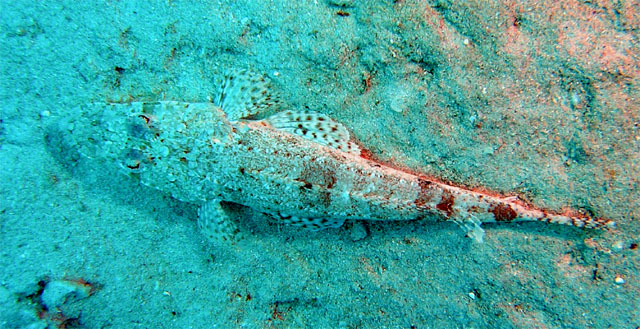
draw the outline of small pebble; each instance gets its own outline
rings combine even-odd
[[[619,251],[623,250],[624,249],[624,245],[622,241],[617,241],[612,245],[614,246],[612,246],[614,250]]]
[[[366,228],[363,223],[359,222],[355,222],[351,229],[350,228],[349,236],[350,234],[350,239],[355,242],[363,239],[367,237],[367,232]]]
[[[76,281],[66,280],[58,280],[47,283],[42,293],[41,298],[43,303],[50,311],[60,307],[63,304],[70,298],[82,299],[88,297],[91,291],[91,287],[87,284]]]
[[[354,4],[354,0],[327,0],[328,4],[333,6],[346,7],[344,8],[352,7]]]
[[[238,126],[238,130],[239,132],[244,134],[245,133],[249,131],[249,126],[247,124],[241,123]]]
[[[27,35],[27,29],[26,29],[23,27],[18,27],[16,30],[16,35],[19,36],[23,36]]]

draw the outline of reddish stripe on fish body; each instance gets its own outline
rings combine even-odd
[[[468,188],[451,182],[445,181],[419,173],[397,164],[381,161],[365,148],[361,148],[360,158],[379,166],[394,169],[416,177],[419,189],[416,197],[413,202],[418,209],[436,211],[448,218],[453,218],[457,216],[457,209],[467,213],[490,213],[496,222],[511,222],[519,219],[526,220],[553,222],[557,222],[580,227],[611,227],[611,220],[592,218],[586,214],[573,211],[567,211],[561,213],[539,208],[524,200],[515,198],[509,198],[503,194],[493,191],[478,187]]]
[[[492,213],[496,221],[506,221],[508,222],[514,220],[518,215],[516,211],[509,204],[503,203],[496,203],[491,205],[488,211]]]
[[[419,208],[426,208],[428,204],[433,202],[434,195],[433,182],[425,179],[419,178],[418,182],[420,190],[418,196],[415,201],[416,206]]]
[[[450,217],[452,216],[454,211],[453,207],[455,203],[455,198],[453,194],[449,191],[447,190],[443,190],[442,196],[440,202],[436,205],[436,209],[437,209],[446,214],[446,216]]]

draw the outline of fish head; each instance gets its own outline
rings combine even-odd
[[[141,173],[154,167],[165,168],[185,166],[194,166],[196,162],[208,158],[232,139],[233,128],[220,108],[210,103],[162,102],[134,102],[130,103],[93,103],[84,105],[74,109],[68,119],[63,124],[63,130],[67,137],[67,143],[81,154],[89,158],[99,158],[118,164],[126,173]]]

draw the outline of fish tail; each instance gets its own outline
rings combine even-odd
[[[483,223],[492,222],[511,222],[534,221],[574,226],[579,228],[608,230],[614,228],[616,223],[609,219],[592,216],[586,213],[569,210],[563,212],[559,212],[538,208],[515,197],[508,197],[498,196],[451,186],[429,182],[421,179],[421,196],[417,200],[419,205],[425,205],[425,209],[436,210],[447,218],[457,223],[471,237],[481,242],[485,231],[479,226]]]
[[[542,222],[566,225],[583,228],[592,229],[602,229],[606,230],[614,228],[616,224],[615,221],[609,219],[591,216],[586,213],[569,210],[564,212],[556,212],[539,209],[526,205],[513,202],[514,203],[506,203],[503,209],[510,207],[518,213],[517,219],[525,221],[538,221]],[[497,222],[499,218],[506,218],[501,212],[501,210],[494,210],[494,211]]]

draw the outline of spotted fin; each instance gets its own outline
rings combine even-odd
[[[241,237],[239,231],[236,225],[228,216],[222,207],[219,200],[210,200],[202,205],[202,206],[198,211],[198,226],[202,233],[210,242],[217,243],[224,242],[222,243],[237,242]]]
[[[273,216],[281,223],[286,225],[290,225],[296,227],[300,227],[310,231],[317,231],[326,229],[331,228],[337,228],[341,227],[344,223],[346,219],[319,218],[307,218],[281,214],[274,214]]]
[[[290,133],[329,147],[346,152],[360,155],[361,151],[358,145],[350,141],[350,134],[346,127],[323,114],[311,111],[302,111],[298,112],[292,111],[286,111],[275,114],[267,119],[267,123],[276,129]]]
[[[226,113],[229,120],[233,121],[254,116],[279,103],[278,97],[272,92],[270,80],[266,77],[246,69],[234,69],[229,71],[225,74],[218,91],[214,99],[214,103],[221,108]]]

